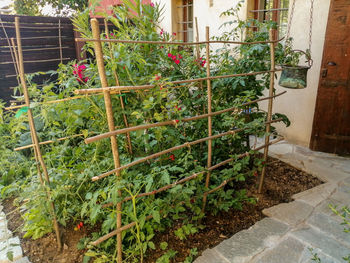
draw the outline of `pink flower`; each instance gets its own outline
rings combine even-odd
[[[163,35],[164,31],[165,30],[161,29],[160,35]]]
[[[153,2],[151,2],[150,5],[152,7],[154,7],[155,6]]]
[[[110,33],[110,36],[114,37],[115,36],[114,33]]]

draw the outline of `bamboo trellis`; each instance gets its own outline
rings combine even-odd
[[[216,112],[212,112],[211,102],[212,98],[211,81],[215,79],[231,78],[241,76],[248,76],[270,73],[270,81],[269,96],[251,102],[245,103],[239,106],[246,106],[264,100],[269,100],[267,119],[265,123],[267,133],[264,145],[253,149],[258,150],[264,149],[264,159],[266,164],[267,155],[269,146],[282,140],[283,137],[270,142],[268,133],[270,132],[271,123],[281,121],[281,119],[272,120],[272,99],[285,93],[273,95],[274,81],[274,73],[276,72],[274,51],[275,45],[279,40],[274,40],[271,31],[269,41],[247,42],[225,41],[210,41],[209,27],[206,28],[206,41],[199,41],[188,43],[157,41],[145,41],[110,39],[101,39],[99,25],[97,19],[91,19],[93,38],[87,39],[77,38],[76,41],[93,42],[94,44],[95,54],[102,87],[97,89],[80,89],[75,91],[76,94],[93,95],[98,95],[102,93],[104,97],[108,123],[109,132],[85,139],[85,143],[91,143],[106,138],[110,138],[114,162],[114,169],[92,178],[93,181],[101,179],[112,174],[116,174],[116,180],[121,180],[121,170],[128,168],[146,161],[152,159],[156,158],[176,150],[191,146],[199,143],[208,142],[208,157],[206,170],[192,175],[150,192],[138,194],[136,198],[153,195],[170,189],[177,185],[194,179],[202,175],[206,174],[205,186],[209,190],[211,171],[236,160],[251,154],[247,152],[242,154],[235,158],[230,158],[212,166],[212,140],[225,136],[235,134],[246,129],[244,128],[231,130],[220,134],[212,135],[212,117],[228,112],[236,110],[237,106]],[[119,158],[119,152],[117,144],[117,135],[124,134],[129,134],[130,132],[163,126],[176,125],[179,120],[170,120],[162,122],[142,125],[120,129],[115,129],[111,97],[112,92],[122,93],[126,92],[142,90],[149,90],[155,88],[155,85],[126,86],[119,86],[116,80],[117,86],[108,86],[104,63],[103,55],[102,42],[113,43],[145,44],[164,45],[175,45],[180,46],[205,44],[206,48],[206,56],[207,64],[206,69],[207,77],[201,78],[173,81],[169,83],[176,84],[181,84],[207,81],[207,110],[206,114],[196,116],[183,119],[182,122],[194,121],[206,118],[208,119],[208,137],[185,143],[147,156],[127,164],[121,165]],[[271,67],[269,71],[259,72],[253,72],[220,76],[210,76],[210,43],[221,43],[246,45],[261,44],[270,44],[271,56]],[[97,245],[113,236],[117,236],[117,259],[118,263],[122,263],[122,232],[136,225],[137,222],[131,222],[130,224],[122,226],[122,203],[132,200],[135,197],[126,197],[115,203],[104,204],[103,207],[113,206],[116,205],[117,210],[116,229],[108,234],[91,243]],[[233,179],[227,179],[218,186],[203,193],[203,205],[202,210],[205,209],[206,201],[208,195],[220,189]],[[264,168],[260,179],[259,192],[262,189],[265,172]],[[167,88],[181,88],[182,86],[170,86]],[[121,190],[118,190],[118,197],[122,196]],[[152,214],[145,219],[152,219]]]

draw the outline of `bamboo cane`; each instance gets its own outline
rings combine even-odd
[[[264,164],[260,178],[258,190],[259,195],[262,191],[264,179],[266,172],[266,164],[268,156],[269,145],[270,135],[271,126],[269,123],[266,127],[265,143],[266,147],[264,149]],[[270,43],[270,48],[271,66],[270,81],[269,94],[270,98],[273,94],[274,90],[274,75],[273,71],[275,70],[275,45],[272,43]],[[268,102],[268,108],[267,121],[271,121],[272,117],[273,100],[271,97]],[[274,30],[270,29],[269,34],[269,38],[272,42],[273,38],[273,31]]]
[[[56,139],[57,140],[50,140],[42,142],[39,142],[39,145],[44,145],[57,142],[57,141],[61,141],[74,138],[82,136],[84,136],[84,134],[77,134],[75,135],[69,136]],[[35,144],[29,144],[29,145],[18,147],[13,150],[17,151],[30,148],[32,147],[35,148]]]
[[[210,138],[212,135],[212,116],[210,115],[212,112],[212,93],[210,75],[210,51],[209,40],[210,38],[209,27],[206,27],[206,41],[207,39],[206,48],[206,60],[207,81],[207,100],[208,98],[207,107],[207,111],[209,115],[208,118],[208,134]],[[208,140],[208,149],[207,166],[208,170],[211,166],[212,162],[212,140]],[[207,188],[209,187],[210,179],[210,171],[208,171],[207,174],[205,182],[205,187]],[[207,198],[207,194],[204,194],[203,197],[202,212],[204,212],[206,204]]]
[[[98,20],[94,18],[95,19],[91,19],[91,22],[93,37],[96,41],[94,42],[94,46],[98,70],[100,77],[102,88],[104,88],[108,86],[104,65],[103,54],[102,47],[100,39],[100,35],[99,24]],[[108,126],[110,131],[113,131],[115,129],[114,122],[112,106],[111,97],[109,91],[104,91],[104,97],[107,116]],[[117,170],[120,166],[120,162],[119,155],[117,138],[113,135],[111,138],[111,146],[113,155],[114,165]],[[117,259],[118,263],[122,263],[122,234],[121,232],[117,234]],[[117,211],[117,218],[116,227],[117,229],[121,228],[121,219],[122,204],[123,203],[119,202],[116,207]],[[115,172],[118,182],[120,179],[120,169]],[[118,196],[121,196],[121,190],[118,190]]]
[[[30,101],[27,87],[24,73],[23,56],[20,32],[19,17],[15,17],[16,36],[17,40],[18,52],[18,59],[19,63],[18,67],[23,90],[24,97],[26,105],[30,106]],[[31,130],[32,140],[35,145],[37,157],[42,167],[45,178],[46,184],[47,182],[48,189],[50,189],[50,184],[48,172],[43,158],[41,152],[37,135],[35,127],[34,119],[30,107],[27,114],[28,114],[29,125]],[[49,203],[51,214],[53,218],[53,223],[56,234],[58,249],[61,250],[62,246],[58,223],[56,217],[54,204],[51,199],[51,195],[50,190],[45,190],[46,192]]]
[[[77,94],[92,94],[101,93],[105,91],[120,91],[143,90],[150,89],[159,86],[153,85],[140,85],[138,86],[114,86],[103,88],[83,89],[75,90],[74,93]],[[193,79],[174,81],[170,81],[168,84],[180,84],[197,82],[217,79],[232,78],[234,77],[247,76],[259,75],[264,74],[271,73],[271,71],[262,71],[260,72],[252,72],[248,73],[232,74],[228,75],[216,76],[206,77]],[[183,86],[177,86],[171,87],[171,86],[168,88],[178,88]],[[273,72],[281,71],[281,69],[275,69]]]
[[[62,48],[62,43],[61,28],[61,21],[59,18],[59,27],[58,25],[59,29],[58,28],[59,32],[59,46],[60,50],[59,48],[60,54],[60,60],[61,64],[63,63],[63,59]]]
[[[170,125],[176,125],[178,121],[174,120],[169,120],[171,121],[166,121],[157,123],[134,126],[129,128],[121,129],[110,132],[108,132],[101,134],[85,139],[85,143],[87,144],[112,136],[134,131],[145,129]],[[210,116],[214,116],[218,115],[232,111],[238,110],[241,106],[242,107],[257,103],[257,102],[266,100],[270,98],[271,97],[265,97],[263,98],[257,99],[240,105],[235,107],[233,107],[208,114],[205,114],[192,117],[185,118],[180,121],[183,122],[188,122],[206,118]],[[286,91],[284,91],[278,94],[272,96],[277,97],[282,95],[286,93]]]
[[[217,40],[209,41],[189,42],[159,41],[148,41],[130,40],[108,39],[102,39],[98,40],[89,38],[76,38],[75,41],[78,42],[99,42],[97,41],[106,42],[122,43],[135,44],[147,44],[166,45],[170,45],[187,46],[191,46],[205,44],[209,43],[210,44],[230,44],[245,45],[264,44],[275,43],[279,42],[285,38],[278,39],[280,40],[270,41],[259,41],[251,42],[229,41],[223,41]]]
[[[129,127],[128,120],[126,114],[124,113],[125,109],[123,98],[120,96],[120,101],[121,107],[123,111],[123,118],[126,129],[127,128]],[[128,146],[128,151],[131,155],[133,154],[132,145],[129,133],[126,133],[127,144]],[[109,47],[110,51],[110,55],[111,59],[113,62],[113,64],[115,59],[114,56],[113,52],[112,43],[110,42],[108,42]],[[107,39],[110,39],[109,35],[109,31],[107,21],[108,20],[104,19],[105,31]],[[116,69],[113,69],[113,73],[116,83],[117,86],[120,86],[120,84],[117,72],[116,73]],[[119,96],[120,94],[121,96],[121,91],[119,91]]]
[[[95,246],[96,246],[106,240],[136,225],[136,222],[133,222],[113,231],[101,237],[95,241],[90,243],[91,244]],[[246,156],[250,156],[252,154],[248,152],[246,152],[234,158],[231,158],[214,166],[210,167],[211,171],[223,165],[233,161],[237,159],[240,159]],[[217,187],[206,192],[204,193],[209,194],[210,194],[220,189],[225,186],[228,182],[232,180],[233,179],[227,179],[223,182]],[[200,175],[205,173],[207,171],[204,171],[197,173],[187,178],[195,179],[196,178]],[[147,196],[155,194],[160,192],[153,191],[152,192],[138,195],[137,197]],[[268,143],[271,145],[277,143],[282,140],[284,138],[280,138],[274,141]],[[254,149],[252,150],[257,151],[263,149],[267,145],[263,145]],[[102,206],[104,207],[108,207],[112,205],[113,205],[113,203],[109,203]],[[151,215],[146,217],[146,221],[154,217]],[[182,179],[185,181],[186,178]],[[169,189],[169,188],[164,190],[164,191]]]

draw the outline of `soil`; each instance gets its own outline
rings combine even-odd
[[[168,250],[171,249],[178,252],[172,262],[183,262],[189,254],[191,249],[196,248],[198,252],[198,257],[206,248],[211,248],[240,231],[248,228],[264,217],[261,210],[278,204],[292,201],[292,195],[314,187],[322,183],[320,180],[285,163],[275,159],[271,158],[268,161],[263,193],[257,194],[257,178],[252,178],[237,187],[247,189],[249,197],[257,197],[257,204],[245,203],[242,210],[234,210],[232,209],[227,212],[221,212],[214,216],[209,214],[201,221],[205,228],[181,241],[175,236],[174,231],[181,226],[181,222],[175,222],[173,228],[166,230],[165,232],[157,233],[153,240],[157,248],[151,252],[144,260],[145,263],[154,262]],[[23,234],[18,230],[22,227],[23,221],[18,210],[8,215],[8,213],[16,208],[13,204],[13,199],[8,199],[3,202],[4,210],[7,215],[8,221],[8,226],[11,231],[17,231],[15,235],[19,235],[24,253],[29,258],[32,263],[73,263],[82,262],[83,256],[86,250],[78,250],[76,246],[80,239],[89,235],[90,230],[84,227],[81,230],[75,231],[73,226],[60,229],[63,233],[65,248],[62,252],[58,252],[56,248],[56,240],[53,232],[37,240],[31,240],[23,238]],[[160,243],[166,241],[168,244],[167,250],[164,251],[160,249]]]

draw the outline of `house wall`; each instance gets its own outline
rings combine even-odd
[[[314,1],[313,31],[312,42],[312,56],[314,63],[308,74],[308,88],[301,90],[296,90],[288,89],[286,94],[280,97],[274,101],[274,112],[284,113],[288,116],[291,122],[291,126],[287,128],[282,125],[277,125],[278,130],[289,142],[304,146],[309,146],[311,136],[314,112],[320,72],[326,28],[328,19],[329,6],[331,0]],[[226,29],[219,29],[220,25],[230,19],[226,17],[220,17],[221,13],[234,6],[238,3],[238,0],[231,1],[223,0],[212,0],[214,6],[210,7],[211,0],[194,0],[194,17],[198,18],[200,40],[205,40],[205,27],[210,25],[210,31],[211,35],[219,35]],[[308,49],[308,40],[310,12],[310,1],[300,0],[296,0],[295,9],[291,31],[291,35],[294,39],[294,48],[304,50]],[[160,26],[165,30],[169,32],[175,31],[172,22],[172,16],[174,8],[171,0],[153,0],[164,6],[164,18]],[[239,13],[240,19],[244,19],[251,14],[247,11],[248,4],[252,5],[252,1],[247,0]],[[277,92],[286,90],[276,84]],[[261,107],[266,109],[267,103],[262,103]],[[277,76],[279,80],[280,72]]]

